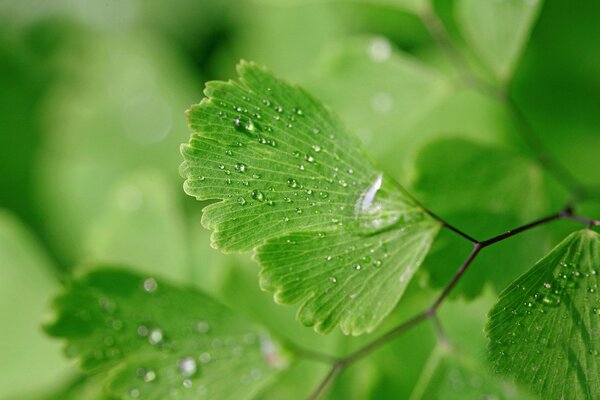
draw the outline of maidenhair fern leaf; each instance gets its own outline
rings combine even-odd
[[[600,235],[590,230],[583,230],[571,234],[545,257],[501,294],[498,302],[491,311],[487,328],[491,361],[496,371],[510,376],[545,398],[554,399],[600,399],[600,298],[598,294],[600,289]]]
[[[285,83],[255,64],[242,62],[239,67],[240,81],[208,82],[205,93],[208,97],[188,111],[191,128],[196,132],[182,150],[185,160],[180,169],[185,181],[185,191],[200,200],[223,199],[204,208],[203,225],[213,231],[213,246],[227,252],[257,249],[257,259],[262,264],[261,283],[263,288],[275,292],[276,301],[287,304],[302,303],[298,319],[321,333],[328,333],[339,324],[345,333],[356,335],[373,330],[397,303],[413,274],[427,252],[439,226],[405,191],[377,168],[364,152],[360,143],[331,111],[300,88]]]
[[[196,399],[202,396],[213,399],[249,399],[264,386],[285,363],[284,358],[266,331],[258,327],[199,292],[191,289],[180,289],[161,282],[118,269],[100,269],[74,281],[65,293],[56,299],[57,320],[46,328],[50,334],[67,340],[67,355],[78,357],[83,370],[97,372],[109,371],[106,387],[110,395],[121,398],[163,399],[167,398]]]

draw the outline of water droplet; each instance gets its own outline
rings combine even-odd
[[[337,283],[337,279],[334,277],[330,277],[330,281],[333,283]]]
[[[265,196],[264,195],[261,191],[257,190],[253,190],[251,193],[251,197],[256,200],[261,202],[265,200]]]
[[[322,149],[320,148],[322,147],[316,144],[314,144],[311,146],[313,150],[317,153],[319,153]]]
[[[204,181],[205,179],[205,177],[203,176],[199,176],[198,179],[200,181]]]
[[[372,40],[369,44],[368,49],[368,54],[372,61],[381,63],[388,60],[391,56],[392,50],[390,42],[386,39],[382,37],[377,37]]]
[[[299,157],[300,156],[300,152],[295,150],[296,151],[292,151],[292,155],[295,157]]]
[[[380,92],[374,95],[371,100],[371,106],[374,111],[378,113],[386,113],[392,110],[393,106],[393,99],[388,93]]]
[[[157,281],[153,278],[147,278],[143,283],[143,287],[145,291],[149,293],[153,293],[158,287],[158,285]]]
[[[152,345],[156,345],[160,344],[163,340],[163,333],[161,329],[159,328],[153,328],[149,333],[148,338],[148,342]]]
[[[233,152],[230,150],[226,150],[225,153],[226,155],[231,156],[233,155]]]
[[[381,267],[382,265],[382,261],[378,259],[377,260],[373,260],[373,266],[377,268]]]
[[[137,371],[137,375],[141,378],[142,378],[144,382],[149,383],[154,381],[157,379],[157,375],[155,371],[151,369],[139,368]]]
[[[184,388],[188,389],[192,387],[193,386],[193,382],[189,379],[184,379],[182,385],[183,383]]]
[[[140,394],[140,393],[139,389],[134,389],[136,388],[132,389],[131,389],[129,393],[130,397],[135,398],[139,398]]]
[[[206,333],[208,332],[210,328],[208,323],[204,321],[197,321],[196,324],[196,331],[200,333]]]
[[[305,155],[305,160],[311,163],[313,163],[315,161],[314,157],[308,154]]]
[[[298,214],[302,214],[303,212],[304,211],[300,208],[296,208],[296,213]]]
[[[299,163],[298,168],[303,171],[305,170],[305,168],[304,164],[300,164]]]
[[[201,363],[206,364],[210,362],[212,358],[210,354],[208,352],[204,352],[199,355],[199,359]]]
[[[293,178],[289,178],[287,181],[288,186],[292,188],[298,188],[299,186],[298,182],[294,179]]]
[[[265,106],[270,106],[271,103],[270,100],[266,99],[263,99],[262,102]]]
[[[245,164],[241,163],[237,163],[235,166],[235,170],[242,173],[246,171],[247,167]]]
[[[180,359],[177,364],[181,375],[186,378],[192,376],[196,373],[197,369],[197,365],[195,360],[191,357],[186,357],[181,359]]]
[[[225,165],[224,164],[220,164],[218,167],[219,169],[224,170],[225,169]]]
[[[274,107],[274,110],[279,113],[281,113],[283,110],[284,109],[280,106],[278,105]]]
[[[149,333],[149,329],[145,325],[141,325],[137,328],[137,332],[139,336],[144,337],[148,335]]]
[[[318,134],[320,131],[320,129],[315,127],[314,129],[313,127],[313,134]]]
[[[246,200],[242,197],[238,197],[237,200],[238,203],[243,206],[244,205],[246,204]]]

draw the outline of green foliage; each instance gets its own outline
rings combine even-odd
[[[239,67],[240,82],[209,82],[205,93],[208,98],[188,112],[191,127],[197,132],[182,149],[185,160],[181,167],[186,192],[200,200],[219,198],[224,201],[205,207],[202,221],[204,226],[214,231],[212,236],[213,246],[228,251],[257,249],[257,258],[262,266],[261,287],[274,292],[276,301],[287,304],[302,303],[297,317],[303,324],[314,327],[318,332],[327,333],[339,324],[344,333],[357,335],[373,330],[393,308],[428,249],[439,227],[403,189],[388,178],[369,161],[360,145],[331,112],[305,92],[275,78],[265,70],[253,64],[242,63]]]
[[[429,208],[435,211],[446,220],[482,240],[556,210],[563,203],[552,198],[564,196],[548,180],[539,166],[529,158],[509,149],[459,138],[448,138],[431,142],[422,148],[415,162],[415,173],[411,191]],[[463,279],[456,292],[472,298],[480,294],[486,284],[492,284],[497,290],[501,290],[514,279],[521,274],[528,262],[532,262],[547,250],[550,233],[537,231],[530,234],[532,240],[515,240],[500,244],[498,248],[490,248],[488,254],[484,254],[476,260],[477,267]],[[424,265],[430,274],[429,280],[432,287],[444,287],[451,278],[455,268],[466,256],[464,239],[452,234],[441,234]]]
[[[424,369],[420,380],[415,387],[409,400],[430,399],[446,399],[450,400],[471,399],[484,399],[489,398],[506,400],[513,399],[528,399],[532,398],[513,384],[502,380],[491,374],[484,365],[479,365],[476,361],[454,349],[439,345],[432,353]]]
[[[497,303],[490,312],[487,330],[490,341],[489,348],[492,365],[496,371],[509,376],[545,398],[597,399],[600,393],[600,365],[599,361],[600,342],[598,332],[600,328],[600,307],[598,295],[600,279],[598,273],[600,262],[600,235],[590,230],[583,230],[571,234],[530,270],[502,293]]]
[[[69,364],[61,357],[59,347],[45,336],[39,324],[46,312],[50,296],[58,289],[59,284],[51,274],[50,263],[43,251],[38,247],[30,234],[13,215],[0,209],[0,318],[4,324],[0,333],[0,352],[2,359],[0,366],[0,388],[2,388],[2,398],[16,398],[53,385],[68,371]],[[16,307],[20,312],[14,313]]]
[[[317,397],[333,400],[470,398],[529,399],[528,389],[541,398],[597,398],[600,363],[597,318],[598,225],[599,66],[600,2],[591,0],[572,3],[534,0],[195,0],[54,1],[12,0],[0,2],[0,202],[0,216],[0,399],[5,400],[92,400],[188,398],[294,399],[311,397],[334,365],[340,372]],[[221,80],[207,83],[206,98],[187,113],[194,136],[183,148],[186,188],[200,203],[181,191],[178,146],[189,138],[183,109],[198,99],[205,78]],[[482,248],[467,270],[457,270],[474,248],[465,235],[481,240],[509,231],[507,239]],[[55,321],[46,330],[66,343],[66,355],[43,333],[50,300],[57,293]],[[289,85],[251,62],[234,69],[239,59],[256,60],[306,89]],[[576,199],[566,188],[583,185],[588,196]],[[530,230],[523,226],[547,215],[556,216]],[[574,233],[551,252],[560,239],[587,224],[588,230]],[[549,252],[528,274],[511,283]]]
[[[475,52],[481,56],[486,65],[500,81],[504,82],[510,78],[518,58],[526,43],[540,8],[541,0],[506,0],[498,1],[458,0],[457,5],[457,17],[464,34],[465,38]]]
[[[165,283],[117,269],[100,269],[72,282],[66,292],[55,300],[57,320],[46,328],[48,333],[67,340],[66,352],[70,357],[78,356],[82,369],[94,372],[108,372],[106,384],[110,393],[119,398],[134,397],[160,399],[173,395],[191,399],[205,394],[215,399],[250,398],[285,365],[286,359],[267,332],[195,290],[175,288]]]

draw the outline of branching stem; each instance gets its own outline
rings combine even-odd
[[[473,249],[458,269],[452,279],[428,308],[357,350],[344,357],[338,359],[328,358],[331,367],[330,371],[310,396],[308,400],[316,400],[326,391],[329,386],[345,368],[368,355],[393,339],[429,319],[433,324],[439,340],[448,342],[437,316],[438,309],[482,250],[521,233],[556,220],[563,219],[584,223],[589,227],[600,226],[600,221],[577,215],[573,211],[574,204],[584,198],[587,194],[584,185],[563,166],[559,161],[552,157],[540,139],[531,123],[508,91],[490,84],[476,75],[467,61],[451,41],[443,24],[433,10],[428,10],[420,16],[425,26],[436,43],[451,61],[465,84],[506,105],[520,127],[519,134],[532,150],[541,166],[562,186],[570,193],[571,198],[563,210],[523,225],[482,241],[476,240],[472,236],[452,225],[427,208],[423,207],[426,213],[439,222],[445,228],[459,235],[473,244]],[[324,359],[319,356],[320,362]]]

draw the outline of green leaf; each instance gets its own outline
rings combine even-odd
[[[390,164],[390,171],[397,170],[403,160],[399,157],[406,157],[425,139],[432,136],[427,132],[414,133],[414,127],[430,116],[435,108],[445,99],[451,95],[452,83],[442,75],[416,58],[399,50],[386,38],[378,36],[373,37],[360,37],[344,40],[329,48],[324,59],[320,64],[316,78],[312,79],[309,87],[325,102],[334,108],[368,147],[371,154],[379,156],[392,150],[394,154],[393,160]],[[438,130],[433,134],[440,134]]]
[[[109,203],[107,195],[128,173],[142,169],[158,169],[164,172],[173,183],[178,181],[177,169],[178,155],[173,149],[185,139],[185,121],[180,111],[194,100],[194,89],[199,83],[186,68],[181,56],[155,35],[113,33],[106,36],[77,32],[78,37],[68,41],[70,45],[61,49],[56,61],[60,68],[59,78],[53,84],[45,98],[41,123],[44,140],[40,150],[40,164],[36,171],[41,205],[44,212],[44,226],[52,243],[62,257],[74,263],[83,257],[81,239],[88,234],[89,220],[96,220]],[[74,56],[78,61],[71,63]]]
[[[545,398],[600,399],[600,299],[598,295],[600,279],[600,234],[590,230],[581,230],[568,236],[545,257],[501,294],[497,304],[490,311],[487,329],[490,358],[495,371],[511,377]]]
[[[422,202],[438,213],[443,214],[479,210],[501,215],[511,215],[524,222],[550,210],[544,173],[535,162],[508,148],[481,143],[456,137],[441,139],[428,143],[419,152],[415,162],[416,173],[412,186],[415,193]]]
[[[255,64],[242,62],[238,69],[241,78],[238,82],[208,82],[205,94],[209,97],[190,109],[188,115],[191,126],[196,132],[182,150],[185,161],[180,168],[186,192],[200,200],[223,199],[204,208],[202,224],[213,231],[212,245],[225,251],[246,251],[257,247],[257,258],[262,265],[261,284],[267,290],[274,291],[276,300],[286,304],[302,303],[298,316],[301,322],[327,334],[339,323],[344,333],[356,335],[373,330],[392,309],[425,255],[439,227],[402,188],[375,167],[365,154],[360,144],[331,112],[303,90],[283,82]]]
[[[459,0],[456,5],[457,20],[466,40],[473,49],[482,59],[500,81],[504,82],[510,79],[516,63],[527,41],[541,5],[541,0]]]
[[[146,399],[162,399],[173,395],[191,399],[203,393],[213,399],[249,398],[268,382],[286,362],[275,344],[265,330],[253,324],[199,292],[191,289],[181,289],[119,269],[104,269],[95,271],[72,282],[67,292],[56,299],[57,320],[46,328],[50,334],[68,340],[67,354],[78,357],[83,370],[96,372],[109,370],[107,386],[112,394],[121,398],[139,397]]]
[[[23,398],[26,394],[49,386],[60,380],[70,367],[60,352],[60,348],[43,333],[41,326],[44,320],[51,295],[59,286],[58,280],[51,275],[52,268],[49,261],[32,236],[15,217],[0,209],[0,320],[3,326],[0,332],[0,392],[3,398]]]
[[[183,217],[183,210],[179,205],[175,196],[178,191],[172,186],[164,175],[155,171],[140,171],[129,174],[114,185],[106,196],[105,204],[99,212],[99,216],[92,220],[83,241],[86,264],[91,265],[107,264],[126,265],[143,273],[164,277],[177,282],[190,282],[190,273],[186,229]],[[205,253],[211,251],[200,247]]]
[[[473,359],[457,350],[443,345],[438,345],[433,351],[409,400],[417,400],[421,399],[434,400],[440,399],[451,400],[474,399],[496,399],[500,400],[519,399],[531,399],[532,397],[519,389],[513,384],[502,380],[487,371],[486,367],[478,363]]]

